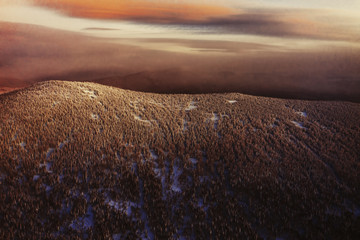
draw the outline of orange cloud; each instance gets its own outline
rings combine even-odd
[[[233,9],[222,6],[203,4],[179,3],[181,2],[172,3],[161,1],[146,1],[142,0],[138,1],[130,0],[104,0],[100,1],[96,0],[60,0],[56,1],[50,0],[34,0],[35,5],[57,9],[70,16],[87,18],[108,19],[146,20],[147,19],[158,22],[171,22],[177,20],[181,20],[198,21],[205,20],[211,17],[219,17],[235,13]]]

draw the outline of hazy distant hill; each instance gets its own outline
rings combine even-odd
[[[360,220],[360,104],[345,102],[328,102],[275,99],[238,94],[167,95],[135,92],[91,83],[51,81],[0,96],[0,239],[80,239],[84,238],[93,239],[242,239],[246,238],[323,239],[360,239]]]
[[[17,88],[23,88],[35,83],[55,79],[70,81],[93,82],[130,90],[163,93],[210,93],[237,92],[260,96],[313,100],[335,100],[360,102],[360,48],[355,44],[338,41],[333,45],[313,41],[320,47],[295,46],[288,41],[283,47],[279,39],[274,42],[266,41],[261,44],[240,38],[235,41],[203,40],[167,39],[142,37],[133,39],[122,39],[125,35],[120,38],[99,38],[70,31],[58,30],[31,24],[0,22],[0,93]],[[188,49],[185,53],[168,51],[167,45],[174,49]],[[339,36],[344,37],[342,33],[335,31]],[[216,49],[221,51],[209,53]],[[154,44],[159,47],[153,49]],[[206,33],[203,37],[209,37]]]

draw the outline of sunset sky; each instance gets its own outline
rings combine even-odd
[[[135,55],[142,56],[141,63],[149,70],[162,70],[162,63],[167,69],[175,66],[169,66],[167,59],[174,55],[178,59],[184,59],[184,64],[177,63],[176,67],[183,65],[181,69],[190,69],[185,63],[190,54],[209,59],[218,57],[216,61],[225,62],[234,62],[230,58],[255,60],[270,56],[275,58],[284,53],[292,60],[295,53],[314,54],[319,58],[329,58],[325,54],[335,54],[342,61],[349,61],[353,63],[358,60],[357,55],[360,49],[360,0],[306,0],[302,1],[286,0],[160,0],[0,0],[0,54],[0,70],[3,74],[0,78],[0,87],[15,85],[24,86],[26,82],[30,82],[50,76],[61,76],[61,73],[85,71],[85,66],[91,67],[90,71],[102,68],[104,58],[121,65],[122,69],[121,73],[131,73],[135,67],[126,56]],[[151,51],[155,51],[161,59],[157,65],[150,59]],[[356,70],[347,69],[345,73],[353,78],[358,76]],[[123,53],[129,51],[128,55],[105,54],[116,52],[110,49],[116,49]],[[52,66],[44,67],[44,62],[49,62],[54,61]],[[208,59],[200,66],[206,71]],[[260,72],[264,70],[253,67],[252,72]],[[91,57],[95,48],[97,58]],[[339,62],[335,59],[328,67]],[[71,66],[64,63],[74,61]],[[241,71],[248,73],[248,69]],[[112,69],[116,67],[105,66]],[[29,69],[37,69],[36,72]]]
[[[176,38],[242,41],[249,38],[253,42],[268,42],[267,37],[274,37],[296,39],[297,41],[304,40],[344,41],[354,44],[359,42],[360,31],[358,27],[360,23],[360,1],[356,0],[339,1],[335,0],[296,1],[292,0],[257,0],[253,1],[235,0],[211,0],[207,1],[201,0],[191,1],[181,0],[105,0],[101,1],[87,0],[0,0],[0,21],[33,24],[58,29],[73,31],[95,36],[117,38]],[[114,30],[105,32],[99,30]]]

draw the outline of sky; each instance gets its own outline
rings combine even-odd
[[[360,0],[348,0],[344,1],[332,0],[299,1],[291,0],[257,0],[253,1],[235,0],[227,0],[223,1],[215,0],[197,0],[193,1],[179,0],[105,0],[101,1],[89,0],[0,0],[0,21],[34,24],[51,28],[81,32],[87,29],[86,33],[103,37],[115,37],[122,38],[141,37],[146,38],[151,37],[190,38],[197,39],[206,32],[206,39],[218,39],[221,32],[221,39],[232,40],[238,40],[247,35],[258,37],[257,41],[265,41],[260,37],[303,38],[313,40],[339,40],[358,43],[360,34],[359,26],[360,20]],[[98,33],[102,29],[122,30]]]
[[[80,79],[107,77],[107,72],[117,76],[146,71],[155,73],[155,79],[164,70],[175,69],[179,76],[195,75],[206,82],[210,81],[208,74],[217,68],[215,75],[224,72],[233,72],[240,81],[244,75],[253,79],[256,74],[267,72],[269,80],[276,76],[283,76],[287,58],[293,67],[287,67],[290,75],[304,76],[304,72],[311,72],[319,79],[329,78],[326,69],[340,66],[344,62],[350,62],[349,67],[357,63],[360,42],[360,0],[306,0],[302,1],[284,0],[132,0],[0,0],[0,72],[0,88],[15,86],[22,87],[39,80],[45,80],[50,77],[67,77],[77,80],[78,72],[89,72]],[[352,81],[360,74],[356,69],[346,67],[335,74]],[[310,54],[314,63],[311,71],[302,59]],[[231,63],[249,61],[247,68],[237,66]],[[194,58],[198,59],[197,68],[188,64]],[[275,68],[268,62],[268,58],[280,64]],[[132,57],[136,58],[142,65],[134,63]],[[104,59],[111,62],[104,66]],[[168,59],[175,59],[171,66]],[[157,60],[151,58],[156,52]],[[45,62],[53,65],[44,67]],[[258,62],[263,62],[263,66],[259,66]],[[259,85],[258,80],[252,80]]]

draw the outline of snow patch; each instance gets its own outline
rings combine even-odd
[[[209,120],[214,121],[218,121],[220,119],[218,114],[217,113],[213,113],[213,115],[211,119]]]
[[[190,111],[196,109],[197,108],[196,104],[199,102],[191,101],[189,105],[185,108],[185,111]]]
[[[209,181],[209,177],[207,176],[199,176],[199,179],[201,183],[205,183],[205,182]]]
[[[16,132],[15,134],[12,138],[12,141],[15,141],[16,140],[18,136]]]
[[[299,111],[295,113],[301,116],[306,118],[307,117],[307,113],[306,112],[301,112]]]
[[[187,131],[188,129],[188,121],[185,119],[183,119],[183,131]]]
[[[189,158],[189,161],[193,163],[191,164],[195,164],[199,161],[197,159],[193,158]]]
[[[165,108],[165,106],[161,103],[160,103],[153,101],[148,101],[148,103],[159,106],[160,107]]]
[[[209,206],[208,206],[204,204],[204,200],[202,199],[198,199],[197,206],[199,208],[205,211],[207,211],[207,210]]]
[[[138,109],[137,104],[141,103],[140,102],[140,101],[135,100],[137,101],[130,101],[129,104],[132,108],[137,109]]]
[[[66,141],[59,143],[58,148],[61,149],[67,144],[69,143],[69,140],[66,140]]]
[[[116,158],[119,160],[121,160],[121,157],[119,152],[118,150],[115,154]]]
[[[127,237],[129,233],[129,231],[128,231],[124,234],[120,233],[116,233],[112,235],[113,240],[117,240],[128,239]]]
[[[154,150],[150,150],[151,158],[156,160],[157,158],[158,160],[158,155],[156,154]]]
[[[48,162],[47,164],[46,162],[46,171],[50,173],[51,172],[53,171],[50,170],[52,166],[52,163]]]
[[[280,125],[279,126],[279,121],[280,120],[276,119],[273,124],[270,125],[270,127],[275,128],[275,127],[279,127]]]
[[[138,206],[139,206],[140,209],[141,219],[144,223],[145,229],[145,233],[142,235],[144,236],[143,239],[151,239],[151,240],[155,239],[154,235],[151,230],[149,226],[147,214],[144,208],[144,183],[142,179],[140,177],[139,179],[140,201]],[[137,165],[135,165],[136,170],[137,169]],[[145,238],[145,236],[148,236],[148,238]]]
[[[151,121],[147,120],[143,120],[141,117],[141,116],[134,114],[134,118],[135,120],[149,124],[151,124]]]
[[[360,215],[360,208],[358,207],[354,208],[349,210],[354,214],[355,217],[359,217]]]
[[[161,177],[161,169],[157,167],[153,168],[154,173],[156,176],[157,177]]]
[[[113,234],[112,236],[113,240],[121,240],[122,238],[122,234],[120,233],[116,233],[118,234]]]
[[[182,171],[179,167],[174,164],[173,167],[173,175],[171,177],[173,182],[171,186],[171,189],[172,191],[180,193],[182,191],[181,188],[179,180],[180,174],[181,176]]]
[[[74,220],[69,226],[71,228],[75,230],[85,231],[86,230],[93,227],[94,225],[94,216],[91,205],[89,206],[85,215]]]
[[[40,164],[39,166],[40,168],[45,167],[45,168],[48,173],[52,173],[52,171],[50,170],[52,166],[52,163],[50,162],[48,162],[44,164]]]
[[[0,176],[0,184],[1,182],[1,181],[5,180],[6,176],[5,174],[1,173]]]
[[[51,155],[55,150],[54,148],[49,148],[46,154],[46,159],[49,159]]]
[[[100,118],[98,114],[92,113],[91,116],[92,119],[97,120]]]
[[[136,203],[129,201],[114,201],[110,199],[106,199],[106,204],[107,204],[111,207],[115,208],[116,210],[121,211],[127,215],[129,217],[131,216],[132,212],[131,207],[136,208],[138,207],[137,203]]]
[[[295,121],[290,121],[297,127],[303,129],[308,129],[303,126],[303,123]]]
[[[33,177],[33,181],[37,181],[40,177],[39,175],[34,175]]]
[[[209,119],[214,122],[214,129],[217,129],[218,127],[218,122],[220,118],[218,114],[216,113],[212,113],[213,117],[212,115],[212,118]]]
[[[46,192],[50,192],[52,189],[52,187],[47,185],[45,185],[45,190]]]
[[[80,87],[81,90],[82,88],[82,92],[85,96],[86,95],[92,99],[97,98],[98,94],[97,91],[84,88],[85,87]]]

